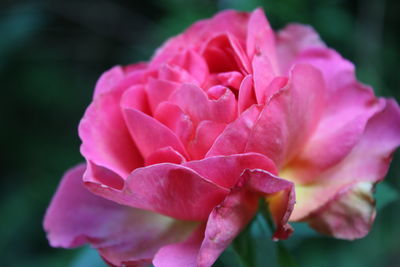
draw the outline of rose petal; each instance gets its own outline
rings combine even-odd
[[[241,82],[242,82],[243,78],[244,78],[242,73],[235,71],[231,71],[233,72],[226,72],[218,73],[217,78],[218,76],[219,81],[222,86],[228,87],[239,90]]]
[[[198,258],[198,266],[207,267],[211,266],[222,252],[226,249],[233,240],[250,221],[257,211],[259,198],[273,196],[279,192],[283,192],[283,197],[279,204],[282,209],[275,213],[275,210],[271,210],[273,218],[277,221],[277,229],[274,235],[274,239],[284,239],[288,237],[293,230],[286,224],[294,205],[294,192],[292,183],[275,177],[269,173],[261,170],[246,170],[237,184],[223,202],[214,209],[210,215],[206,227],[204,240],[201,246]]]
[[[290,24],[278,32],[276,45],[277,47],[277,52],[281,73],[285,74],[289,73],[290,69],[293,64],[293,62],[301,52],[309,48],[314,47],[325,47],[325,44],[321,40],[318,34],[314,30],[311,26],[298,24]]]
[[[154,79],[150,79],[147,85],[146,90],[146,91],[148,95],[148,100],[152,111],[154,112],[159,104],[162,102],[167,100],[172,93],[178,89],[181,85],[178,83],[165,80]]]
[[[228,190],[203,177],[194,171],[184,166],[168,163],[163,163],[135,169],[130,175],[125,182],[125,186],[122,191],[118,191],[112,188],[99,184],[94,183],[84,178],[87,187],[94,193],[121,204],[133,207],[152,211],[182,220],[201,221],[206,219],[212,208],[220,202],[227,194]]]
[[[202,160],[186,162],[183,166],[189,167],[204,177],[223,187],[230,189],[236,184],[245,169],[259,169],[267,171],[273,174],[277,174],[277,168],[271,160],[261,154],[251,153],[244,154],[239,154],[227,156],[221,156],[207,157]]]
[[[182,163],[186,161],[184,157],[178,152],[171,147],[165,147],[156,151],[150,155],[146,158],[145,165],[147,166],[160,163],[173,163],[178,164]]]
[[[154,118],[162,123],[174,132],[175,134],[186,147],[187,144],[194,133],[194,129],[193,124],[189,116],[183,112],[181,108],[176,105],[169,102],[162,102],[157,108],[154,113]]]
[[[334,198],[337,193],[344,189],[361,182],[376,182],[384,178],[389,167],[391,156],[394,151],[400,144],[400,109],[394,100],[385,100],[386,104],[381,111],[375,114],[368,122],[364,132],[361,138],[357,144],[347,156],[338,164],[322,173],[315,179],[318,183],[300,185],[296,185],[297,204],[290,220],[301,220],[305,218],[312,212],[318,209],[329,201]],[[283,177],[294,180],[296,172],[290,172],[286,175],[280,174]]]
[[[166,147],[170,146],[171,147],[186,157],[187,155],[185,150],[182,144],[175,134],[168,128],[153,118],[135,109],[129,108],[124,108],[124,114],[126,123],[128,127],[130,133],[137,146],[144,158],[146,158],[157,150]]]
[[[340,191],[334,198],[318,210],[312,213],[307,219],[308,223],[316,230],[321,233],[343,239],[347,239],[351,240],[364,237],[369,231],[372,226],[376,213],[374,200],[372,191],[373,187],[371,183],[367,182],[362,182]]]
[[[227,10],[219,13],[213,17],[213,18],[196,22],[183,33],[170,39],[160,48],[156,51],[155,55],[151,61],[150,67],[157,67],[167,61],[181,51],[182,48],[193,47],[199,46],[199,44],[205,43],[208,39],[214,37],[210,35],[210,33],[217,34],[228,34],[233,36],[239,40],[244,40],[246,35],[246,28],[249,14],[245,12],[240,12],[231,10]]]
[[[267,57],[266,61],[270,62],[270,68],[273,73],[278,72],[278,64],[276,56],[276,52],[275,37],[274,33],[262,9],[259,8],[252,12],[248,23],[248,27],[246,43],[247,54],[250,59],[252,59],[257,56],[263,55],[263,56]],[[253,71],[255,71],[254,68],[254,62],[253,65]]]
[[[241,85],[240,86],[238,98],[238,108],[239,114],[241,114],[252,105],[257,103],[253,86],[253,79],[252,75],[247,75],[242,81]]]
[[[127,107],[135,109],[140,111],[148,115],[152,114],[151,113],[150,105],[149,104],[147,92],[145,91],[145,87],[142,85],[134,85],[130,87],[124,92],[120,101],[120,107]]]
[[[204,158],[205,155],[209,150],[215,140],[225,128],[227,124],[213,122],[213,121],[206,120],[201,122],[198,126],[196,130],[196,134],[193,140],[188,144],[187,149],[190,156],[192,160],[200,159]]]
[[[95,97],[99,95],[103,94],[111,90],[115,87],[115,85],[125,78],[125,73],[122,67],[120,66],[116,66],[103,73],[97,82],[95,87],[94,96]]]
[[[154,258],[153,263],[155,267],[189,267],[194,266],[201,267],[197,263],[197,257],[200,246],[204,238],[204,225],[200,225],[197,230],[193,232],[191,236],[186,240],[182,242],[169,245],[162,248],[157,253]]]
[[[218,123],[228,123],[235,119],[236,103],[235,97],[229,89],[226,89],[224,94],[218,100],[209,100],[205,92],[197,86],[189,84],[183,84],[180,89],[176,90],[170,97],[169,102],[179,106],[184,112],[190,116],[192,122],[193,122],[196,127],[201,121],[208,120],[214,121]]]
[[[258,54],[254,56],[252,63],[253,70],[254,88],[255,93],[258,104],[264,104],[267,102],[274,92],[269,91],[269,85],[276,75],[271,63],[268,59],[264,54]]]
[[[254,105],[253,106],[240,115],[240,117],[226,127],[222,134],[218,137],[206,156],[209,157],[219,155],[227,155],[244,153],[248,140],[248,139],[260,113],[260,108]]]
[[[317,125],[323,104],[323,97],[324,83],[321,75],[319,71],[310,65],[296,65],[293,69],[287,85],[280,91],[273,96],[260,114],[258,120],[251,130],[245,149],[246,152],[255,152],[263,154],[272,159],[276,163],[279,168],[289,161],[294,155],[300,151],[305,142]]]
[[[329,101],[325,101],[324,110],[320,122],[315,132],[307,143],[302,152],[294,161],[292,165],[297,165],[298,171],[304,173],[300,179],[304,182],[311,182],[311,178],[315,176],[315,172],[319,172],[336,164],[342,160],[351,150],[361,137],[368,119],[378,110],[382,104],[375,97],[371,88],[364,86],[357,82],[352,64],[340,57],[337,53],[332,50],[324,49],[309,49],[299,56],[298,60],[302,62],[307,62],[319,68],[323,72],[326,88],[325,98]],[[330,67],[334,65],[334,70]]]
[[[194,78],[192,76],[189,72],[181,67],[182,66],[167,64],[163,64],[158,70],[158,79],[172,82],[181,83],[192,83],[198,85],[199,85],[199,82]]]
[[[169,64],[174,64],[179,66],[183,68],[188,71],[189,74],[197,81],[199,85],[203,84],[205,80],[207,75],[209,74],[207,65],[203,57],[202,57],[196,52],[190,49],[187,50],[179,54],[169,62],[171,63]]]
[[[241,71],[242,69],[246,69],[247,63],[248,62],[240,45],[233,37],[226,34],[222,34],[215,36],[207,42],[202,50],[202,55],[206,62],[208,66],[210,73],[215,73],[237,71]]]
[[[83,185],[82,176],[85,169],[84,164],[73,168],[66,173],[46,213],[44,221],[44,227],[48,234],[48,238],[52,246],[59,247],[74,247],[89,243],[99,250],[103,258],[117,267],[126,261],[137,262],[138,266],[143,266],[150,261],[159,248],[167,244],[186,239],[188,235],[196,226],[192,223],[177,221],[161,215],[120,205],[91,194]]]
[[[82,155],[89,161],[93,162],[97,166],[101,166],[113,172],[118,175],[123,179],[134,169],[143,165],[143,160],[140,154],[132,140],[127,129],[119,106],[119,102],[121,98],[121,92],[117,91],[110,91],[110,92],[99,95],[87,109],[79,125],[79,135],[82,141],[81,150]]]

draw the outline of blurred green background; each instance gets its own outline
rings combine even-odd
[[[328,1],[310,0],[196,0],[130,1],[80,0],[60,1],[56,0],[40,1],[0,0],[0,86],[1,156],[2,172],[0,184],[0,266],[56,266],[91,267],[104,266],[91,249],[64,250],[49,248],[41,223],[46,208],[63,172],[72,165],[82,161],[79,151],[80,142],[77,133],[77,126],[86,107],[89,103],[96,80],[102,72],[117,64],[126,64],[150,58],[154,50],[167,38],[180,32],[194,21],[211,16],[219,10],[231,8],[249,11],[258,6],[263,7],[273,27],[277,30],[290,22],[299,22],[313,25],[328,45],[339,51],[342,55],[356,63],[358,76],[361,81],[373,85],[378,95],[400,97],[399,52],[400,0],[361,0],[357,1],[335,0]],[[378,206],[385,206],[380,209],[372,231],[366,238],[353,242],[341,241],[315,235],[301,225],[294,238],[284,243],[299,266],[400,266],[400,202],[391,188],[400,191],[400,158],[397,152],[387,179],[388,187],[378,187],[379,195]],[[269,241],[262,240],[257,246],[264,251],[258,255],[260,266],[274,266],[276,247]],[[215,266],[227,266],[232,258],[229,250]]]

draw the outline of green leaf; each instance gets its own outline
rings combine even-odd
[[[82,248],[80,253],[78,255],[73,261],[71,265],[71,267],[107,267],[107,266],[104,262],[99,255],[96,250],[88,246],[87,246],[83,248]]]
[[[285,246],[281,242],[277,242],[277,254],[278,262],[280,267],[297,267],[297,265],[294,259]]]
[[[236,253],[238,259],[242,267],[256,267],[255,260],[255,252],[254,241],[251,234],[251,228],[254,222],[254,220],[250,222],[250,223],[235,239],[233,243],[232,247]]]
[[[383,182],[379,184],[378,184],[376,188],[375,198],[376,198],[377,205],[377,209],[381,209],[399,198],[399,192],[392,186],[390,186],[387,182]]]

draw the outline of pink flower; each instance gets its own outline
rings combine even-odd
[[[367,235],[375,214],[372,192],[374,185],[384,177],[388,169],[391,155],[400,142],[400,109],[395,101],[375,97],[372,89],[357,82],[352,64],[324,45],[315,32],[308,26],[290,25],[278,33],[272,31],[261,8],[251,13],[224,11],[210,19],[197,22],[183,33],[169,40],[157,50],[151,62],[113,68],[101,76],[96,86],[93,99],[79,126],[79,134],[82,140],[81,152],[87,161],[66,173],[46,214],[44,225],[52,246],[73,247],[88,243],[97,248],[103,258],[112,265],[142,266],[152,262],[156,266],[211,266],[221,253],[256,214],[260,198],[267,202],[276,226],[275,239],[286,239],[292,231],[286,221],[306,221],[318,231],[340,238],[353,239]]]

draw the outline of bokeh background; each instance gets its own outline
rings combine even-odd
[[[102,72],[117,64],[125,64],[149,59],[156,48],[167,38],[178,33],[198,19],[211,16],[219,10],[231,8],[249,11],[259,6],[263,7],[273,27],[277,30],[290,22],[299,22],[313,25],[328,45],[357,64],[357,74],[360,80],[373,86],[378,95],[400,97],[399,53],[400,43],[400,0],[329,0],[164,0],[160,1],[56,0],[41,1],[1,0],[0,5],[0,138],[1,142],[0,219],[0,266],[50,266],[97,267],[104,266],[93,250],[86,248],[71,250],[49,248],[41,223],[46,208],[63,172],[71,166],[82,161],[79,151],[80,142],[77,133],[77,126],[86,107],[89,103],[96,80]],[[400,266],[400,202],[395,193],[400,190],[400,158],[397,152],[385,185],[378,187],[378,215],[371,233],[364,239],[352,242],[331,239],[316,235],[300,224],[296,237],[284,243],[298,266]],[[260,237],[259,251],[257,257],[259,266],[276,266],[277,250],[272,242]],[[233,261],[229,250],[215,266],[227,266]]]

